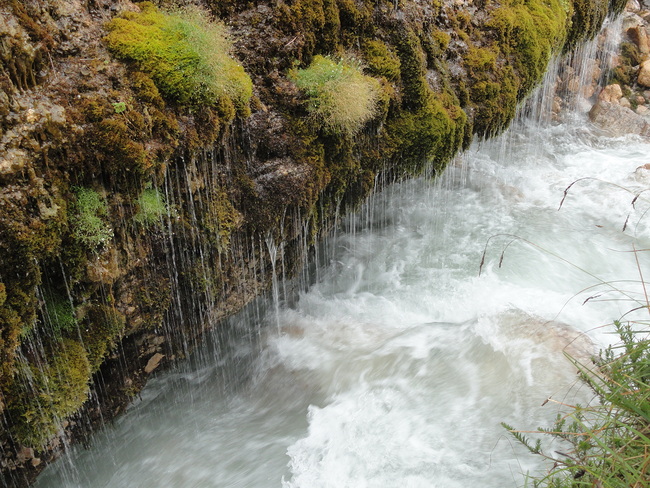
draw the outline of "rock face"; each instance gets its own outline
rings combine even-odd
[[[157,367],[187,355],[202,333],[267,289],[274,271],[290,275],[319,236],[330,229],[339,213],[355,207],[374,189],[375,182],[418,175],[425,169],[440,172],[455,153],[475,137],[488,137],[506,129],[522,99],[541,78],[551,55],[596,34],[609,10],[622,10],[623,1],[572,2],[572,19],[561,0],[516,2],[391,0],[159,1],[158,7],[195,4],[202,8],[166,12],[151,4],[117,0],[7,0],[0,5],[0,345],[1,479],[15,485],[25,484],[60,450],[60,435],[74,440],[100,421],[119,413]],[[185,92],[181,81],[163,77],[163,68],[175,60],[142,56],[154,43],[133,44],[158,26],[185,25],[213,40],[222,37],[226,29],[206,20],[213,17],[227,25],[232,43],[231,73],[236,81],[223,83],[223,95]],[[369,118],[356,132],[337,131],[323,124],[315,109],[319,89],[298,89],[295,70],[307,70],[318,56],[327,56],[342,70],[355,66],[378,93]],[[210,55],[190,36],[157,53],[190,52],[202,59]],[[249,94],[225,96],[235,85]],[[121,29],[122,39],[106,38]],[[224,61],[211,57],[205,66]]]

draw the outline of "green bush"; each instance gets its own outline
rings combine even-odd
[[[142,193],[138,199],[137,199],[138,211],[134,217],[136,222],[145,226],[149,226],[161,222],[162,217],[167,214],[167,206],[165,200],[158,190],[154,189],[145,189]]]
[[[330,131],[352,135],[356,132],[375,115],[380,97],[381,85],[375,78],[364,75],[359,64],[350,59],[337,61],[318,55],[313,60],[308,68],[291,71],[290,76],[296,84],[308,97],[308,111],[324,125]]]
[[[141,12],[127,12],[107,23],[109,33],[105,39],[111,51],[119,58],[134,61],[140,70],[149,73],[163,95],[182,104],[216,106],[221,99],[228,98],[241,113],[246,113],[252,93],[252,82],[241,65],[228,55],[231,45],[226,34],[225,26],[208,20],[208,13],[197,8],[188,8],[168,13],[161,11],[150,2],[140,4]]]
[[[73,237],[92,251],[96,251],[110,241],[113,236],[113,230],[103,219],[107,214],[107,207],[105,202],[97,192],[91,189],[79,187],[75,189],[76,200],[72,207],[72,214],[69,219],[71,224]]]

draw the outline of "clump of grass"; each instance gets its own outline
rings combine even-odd
[[[231,45],[224,25],[209,20],[209,14],[197,8],[188,8],[171,12],[163,12],[150,2],[140,4],[140,12],[127,12],[107,23],[109,33],[105,39],[110,49],[117,57],[135,62],[140,70],[149,73],[163,95],[182,104],[215,106],[227,99],[234,104],[240,113],[246,113],[252,93],[252,82],[241,65],[229,56]]]
[[[157,189],[145,189],[138,198],[136,202],[138,206],[138,211],[134,217],[134,221],[145,226],[150,226],[157,223],[160,223],[163,216],[167,214],[167,205],[163,197]]]
[[[107,208],[106,204],[100,195],[94,190],[87,188],[80,187],[75,189],[76,200],[72,206],[72,214],[69,219],[71,224],[73,237],[87,247],[90,251],[95,251],[104,246],[113,238],[113,229],[104,220],[107,214]]]
[[[291,72],[290,76],[296,84],[308,97],[308,111],[323,124],[325,128],[335,133],[353,135],[367,122],[375,115],[380,97],[381,87],[379,82],[374,78],[363,74],[360,64],[351,59],[344,59],[337,61],[318,55],[313,60],[309,67],[305,69],[298,69]]]

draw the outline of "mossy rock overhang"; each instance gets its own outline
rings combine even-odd
[[[91,418],[114,416],[145,382],[151,357],[184,357],[205,329],[238,309],[268,287],[273,266],[263,239],[284,242],[286,272],[300,265],[301,250],[331,228],[334,214],[355,208],[380,182],[440,171],[474,137],[489,137],[506,129],[523,97],[540,81],[549,60],[595,34],[606,15],[622,10],[622,0],[509,0],[443,1],[377,0],[197,1],[202,17],[171,0],[138,3],[97,0],[76,13],[55,0],[45,10],[37,0],[11,0],[1,8],[0,41],[8,54],[0,65],[0,135],[8,163],[0,165],[0,410],[6,422],[0,440],[5,463],[15,480],[33,466],[30,460],[18,461],[17,453],[28,446],[45,461],[55,449],[57,435],[80,435],[84,423],[66,421],[83,412]],[[325,126],[309,105],[319,102],[292,80],[291,70],[307,70],[317,59],[328,59],[333,66],[355,65],[366,88],[370,117],[357,117],[350,131]],[[156,36],[158,64],[147,63],[140,54],[150,48],[141,36]],[[224,50],[214,57],[197,46],[197,40],[208,39]],[[198,84],[168,77],[179,62]],[[210,69],[222,66],[230,75],[219,78]]]

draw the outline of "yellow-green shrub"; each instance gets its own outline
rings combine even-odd
[[[346,133],[351,135],[356,132],[375,115],[380,95],[381,87],[379,82],[374,78],[364,75],[359,64],[350,59],[337,61],[318,55],[313,60],[308,68],[295,70],[290,75],[296,84],[308,97],[308,111],[321,122],[327,129],[337,133]]]
[[[163,95],[184,104],[197,105],[204,104],[214,106],[223,98],[229,98],[241,113],[245,113],[252,94],[252,83],[242,66],[229,56],[230,45],[224,25],[209,21],[207,13],[197,8],[189,8],[168,13],[161,11],[150,2],[145,2],[140,5],[141,12],[127,12],[107,23],[109,33],[105,38],[110,49],[117,57],[135,62],[140,70],[149,73]]]

